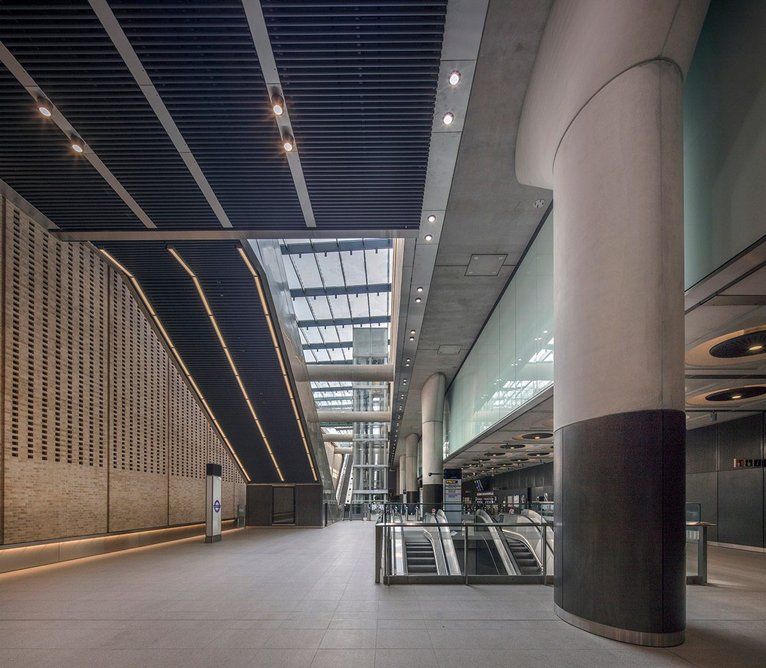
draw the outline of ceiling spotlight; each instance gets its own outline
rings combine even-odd
[[[762,344],[757,344],[749,347],[748,350],[750,352],[754,352],[762,350],[765,346]]]
[[[410,330],[410,334],[414,335],[416,332],[416,330],[412,329],[414,330]]]
[[[406,360],[407,363],[411,362],[411,360],[412,359],[408,358]]]
[[[458,84],[461,78],[461,75],[459,71],[455,70],[449,75],[449,81],[450,85],[455,86]]]
[[[425,241],[430,242],[433,238],[434,237],[430,234],[428,234],[424,236]]]
[[[410,336],[409,339],[410,341],[414,341],[415,340],[414,336]]]
[[[83,153],[84,150],[82,145],[81,140],[80,140],[76,138],[73,138],[69,141],[71,141],[71,148],[77,153]]]
[[[283,147],[286,152],[290,152],[294,150],[294,139],[290,134],[285,134],[282,138],[283,143]]]
[[[446,113],[445,113],[442,120],[444,125],[448,126],[452,124],[454,120],[454,115],[452,112],[448,112]]]
[[[418,296],[415,300],[416,303],[421,303],[422,301],[423,300],[419,297]]]
[[[417,287],[416,291],[419,293],[422,293],[423,291],[423,287]]]
[[[280,116],[284,113],[285,107],[283,98],[279,94],[274,94],[271,99],[272,109],[275,115]]]
[[[731,397],[732,400],[742,399],[742,395],[740,394],[732,394]]]
[[[52,115],[52,111],[50,103],[46,100],[42,99],[37,101],[37,108],[40,114],[49,119]]]
[[[427,218],[427,221],[430,223],[435,223],[436,221],[436,217],[434,214],[430,214]]]

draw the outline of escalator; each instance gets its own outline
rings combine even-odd
[[[437,574],[437,569],[433,546],[431,542],[422,535],[412,534],[406,535],[404,539],[407,570],[408,574]]]
[[[518,539],[506,536],[506,542],[509,548],[512,558],[516,565],[520,575],[541,575],[541,569],[534,554],[526,543]]]
[[[340,508],[343,508],[346,502],[352,469],[353,461],[353,454],[344,454],[339,475],[338,486],[336,490],[336,496],[337,502]]]

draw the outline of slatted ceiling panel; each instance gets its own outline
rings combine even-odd
[[[65,136],[53,123],[44,120],[34,108],[34,101],[9,72],[0,64],[0,107],[2,114],[0,125],[0,177],[60,227],[67,229],[90,229],[108,227],[116,229],[145,229],[142,224],[112,190],[84,157],[73,154]],[[2,24],[2,12],[0,7],[0,24]]]
[[[286,228],[306,228],[288,165],[281,147],[280,136],[270,108],[268,95],[241,0],[215,1],[190,3],[186,0],[159,3],[154,0],[111,2],[110,5],[184,137],[235,227],[279,226]]]
[[[190,278],[169,253],[164,243],[152,242],[113,242],[104,246],[109,252],[134,273],[176,347],[223,429],[236,448],[239,456],[256,480],[267,482],[277,479],[268,454],[228,365],[226,358]],[[236,254],[235,246],[227,241],[227,246]],[[242,263],[237,253],[233,263]],[[216,245],[205,243],[204,248]]]
[[[347,225],[359,228],[402,228],[418,226],[428,157],[447,0],[393,1],[356,0],[352,2],[291,0],[262,0],[262,5],[318,227],[325,225]]]
[[[248,393],[251,398],[280,465],[287,477],[292,472],[291,480],[305,481],[312,479],[310,469],[276,354],[253,279],[239,255],[234,244],[227,243],[211,244],[184,243],[174,245],[198,276]],[[235,385],[232,391],[239,392]]]
[[[86,0],[60,0],[51,2],[20,2],[0,4],[0,38],[139,204],[160,228],[221,227],[174,146]],[[80,224],[76,218],[60,222],[55,210],[50,213],[38,202],[50,185],[42,175],[26,174],[30,182],[26,189],[12,186],[62,227],[87,228],[87,218]],[[40,119],[28,94],[22,90],[26,100],[14,113],[13,133],[18,123],[39,124]],[[57,128],[47,132],[58,133],[58,143],[55,147],[63,158],[73,159],[64,137]],[[16,154],[28,147],[27,137],[14,143],[13,159],[20,160]],[[0,177],[5,178],[13,171],[0,163]],[[102,216],[99,227],[113,227],[111,220],[103,220],[103,211],[96,209]],[[52,205],[60,198],[48,193]],[[83,196],[90,208],[96,204]],[[99,190],[94,184],[87,192]],[[98,176],[103,188],[110,189]]]
[[[107,328],[107,268],[87,246],[61,244],[8,204],[5,261],[7,293],[6,304],[6,351],[10,358],[6,390],[10,416],[8,439],[11,456],[23,459],[102,467],[106,464],[107,436],[105,384],[107,372],[106,332]]]
[[[120,277],[113,273],[112,313],[113,325],[111,335],[113,374],[112,383],[113,445],[112,467],[116,469],[158,474],[166,474],[167,451],[166,422],[168,363],[167,355],[148,321]]]
[[[240,458],[256,481],[266,482],[278,480],[270,458],[191,280],[161,242],[111,242],[105,248],[135,275]],[[306,481],[312,479],[303,447],[254,282],[232,242],[187,242],[173,245],[196,272],[257,411],[287,480]]]

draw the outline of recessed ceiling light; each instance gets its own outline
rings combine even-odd
[[[416,291],[419,293],[422,293],[423,291],[423,287],[417,287]]]
[[[448,112],[446,113],[445,113],[442,120],[444,125],[448,126],[452,124],[454,120],[454,115],[452,112]]]
[[[84,149],[80,141],[81,140],[73,139],[71,141],[71,148],[77,153],[83,153]]]
[[[414,330],[410,330],[410,334],[414,335],[416,332],[416,330],[412,329]]]
[[[749,347],[748,350],[749,352],[753,352],[762,350],[764,348],[764,344],[757,344]]]
[[[430,223],[435,223],[436,221],[436,217],[434,214],[430,214],[427,218],[427,221]]]
[[[407,363],[411,362],[411,360],[412,359],[408,358],[406,360]]]
[[[732,394],[731,397],[732,400],[742,399],[742,395],[740,394]]]
[[[46,100],[38,100],[37,105],[38,110],[41,115],[49,119],[52,115],[52,111],[50,103]]]
[[[430,234],[426,234],[424,238],[425,240],[430,242],[433,238],[434,237]]]
[[[449,81],[450,85],[455,86],[458,84],[461,78],[461,75],[459,71],[455,70],[449,75]]]
[[[414,336],[410,336],[409,339],[410,341],[414,341],[414,339],[415,341]]]
[[[421,303],[422,301],[423,300],[419,297],[418,296],[415,300],[416,303]]]
[[[285,134],[282,139],[283,143],[283,147],[286,152],[290,152],[294,150],[294,139],[290,134]]]
[[[283,98],[280,95],[276,94],[271,97],[272,109],[275,115],[280,116],[284,113],[285,107]]]

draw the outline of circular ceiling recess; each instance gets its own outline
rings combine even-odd
[[[716,358],[725,359],[748,357],[755,355],[761,355],[766,353],[766,330],[758,331],[747,333],[727,339],[715,345],[710,348],[710,355]]]
[[[766,386],[761,385],[757,386],[749,386],[738,388],[733,388],[712,393],[705,396],[706,401],[714,402],[735,401],[749,399],[766,394]]]
[[[553,433],[548,431],[535,431],[519,434],[513,437],[513,440],[522,441],[526,441],[539,442],[548,441],[553,438]]]
[[[766,362],[766,325],[759,323],[757,325],[728,332],[697,344],[685,354],[685,362],[691,366],[710,367],[740,365]]]
[[[513,449],[522,449],[526,446],[525,445],[524,443],[506,443],[500,446],[504,449],[506,450]]]

